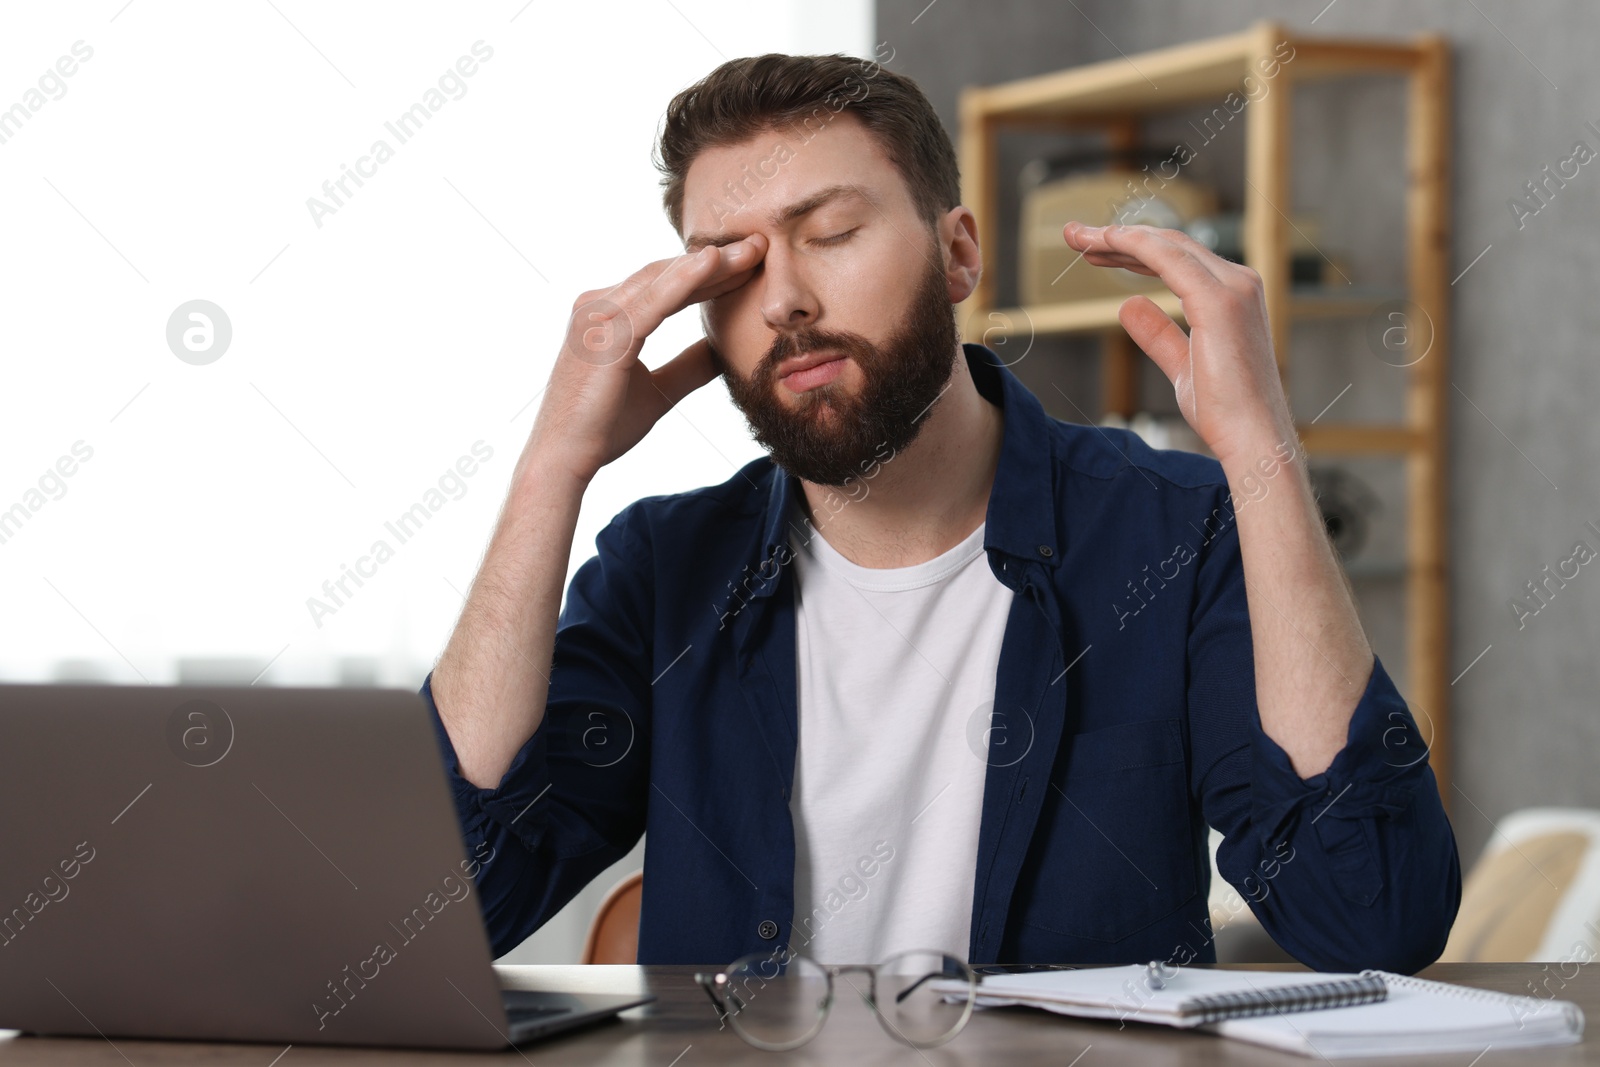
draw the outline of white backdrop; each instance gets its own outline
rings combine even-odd
[[[665,0],[565,5],[519,0],[473,5],[318,5],[292,0],[216,4],[110,0],[97,4],[7,6],[0,19],[0,192],[7,207],[0,275],[3,292],[4,410],[0,420],[0,678],[31,681],[86,677],[125,682],[256,678],[262,683],[418,685],[451,629],[487,538],[576,295],[682,249],[664,215],[650,153],[667,100],[727,58],[769,51],[872,53],[868,2]],[[718,382],[687,399],[632,453],[600,474],[587,496],[568,573],[592,554],[594,533],[638,496],[718,482],[760,452]],[[232,329],[224,351],[219,327],[201,353],[169,343],[169,318],[196,299],[216,305]],[[697,336],[694,310],[673,318],[645,348],[645,362],[659,366]],[[383,539],[394,553],[334,601],[325,590]],[[430,517],[403,542],[386,525],[420,502]]]
[[[3,410],[0,414],[0,680],[418,685],[455,624],[579,291],[616,283],[647,262],[682,251],[662,209],[650,152],[667,101],[725,59],[771,51],[873,54],[868,0],[744,3],[727,0],[632,0],[567,6],[522,0],[473,5],[316,5],[297,0],[213,4],[112,0],[0,10],[0,196],[7,207],[0,257]],[[592,554],[595,533],[632,499],[718,482],[760,452],[718,382],[680,404],[631,454],[599,473],[585,498],[568,575]],[[618,875],[641,865],[643,843],[506,959],[513,962],[575,962],[595,903]],[[699,318],[691,308],[657,331],[643,357],[655,367],[696,339]],[[221,310],[232,336],[190,337],[186,306],[201,299]],[[420,503],[428,516],[402,540],[386,526]],[[322,588],[358,565],[368,575],[333,601]],[[380,538],[394,555],[360,563]]]

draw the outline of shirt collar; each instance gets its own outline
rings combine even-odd
[[[1000,406],[1005,414],[1001,452],[986,513],[985,548],[999,551],[1052,568],[1062,559],[1062,540],[1057,522],[1057,504],[1054,486],[1054,436],[1041,403],[991,348],[971,342],[961,345],[974,383],[981,396]],[[763,571],[766,561],[782,559],[788,555],[790,504],[799,488],[794,478],[774,463],[763,529]],[[764,580],[753,595],[770,595],[777,583]]]

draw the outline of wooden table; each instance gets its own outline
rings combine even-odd
[[[1324,1062],[1225,1039],[1153,1025],[1071,1019],[1031,1009],[992,1009],[975,1012],[967,1027],[946,1046],[919,1051],[898,1044],[882,1030],[863,1003],[841,986],[822,1032],[808,1044],[786,1054],[757,1050],[720,1025],[710,1002],[692,980],[693,972],[718,968],[681,966],[497,966],[508,987],[606,993],[652,992],[660,999],[600,1025],[493,1054],[297,1046],[287,1050],[275,1045],[120,1040],[0,1037],[0,1065],[92,1065],[148,1067],[210,1063],[258,1067],[389,1064],[405,1067],[502,1062],[553,1067],[564,1064],[639,1065],[643,1067],[705,1067],[724,1064],[912,1064],[930,1067],[1001,1064],[1094,1067],[1129,1064],[1151,1067],[1182,1064],[1299,1065]],[[1417,1067],[1492,1067],[1499,1064],[1563,1065],[1600,1063],[1600,977],[1587,967],[1562,986],[1559,965],[1525,964],[1439,964],[1420,972],[1425,977],[1511,993],[1530,993],[1528,982],[1548,981],[1548,995],[1576,1002],[1589,1021],[1583,1043],[1559,1048],[1486,1052],[1482,1055],[1377,1057],[1343,1061],[1357,1065],[1401,1063]],[[1251,968],[1300,971],[1299,965],[1262,965]]]

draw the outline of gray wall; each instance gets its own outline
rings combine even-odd
[[[1159,2],[1152,0],[1076,0],[1072,2],[879,0],[876,38],[895,47],[891,68],[921,83],[955,138],[959,88],[1003,81],[1235,31],[1268,17],[1307,34],[1388,37],[1443,31],[1454,47],[1454,227],[1450,381],[1452,668],[1452,708],[1456,785],[1448,799],[1465,864],[1478,858],[1495,820],[1518,808],[1543,804],[1600,807],[1600,777],[1592,771],[1600,725],[1595,706],[1600,567],[1585,567],[1520,628],[1511,600],[1544,568],[1569,557],[1579,539],[1599,552],[1600,501],[1590,469],[1600,450],[1593,338],[1600,334],[1597,233],[1600,159],[1587,165],[1521,226],[1508,205],[1543,168],[1569,156],[1578,140],[1599,153],[1600,73],[1593,61],[1600,11],[1590,0],[1473,0],[1354,0]],[[1398,284],[1403,97],[1397,80],[1380,78],[1296,89],[1294,209],[1320,212],[1329,249],[1359,284]],[[1358,323],[1296,326],[1291,398],[1305,420],[1352,383],[1329,420],[1390,419],[1399,414],[1399,373],[1372,358]],[[1059,342],[1037,347],[1016,369],[1058,418],[1098,418],[1098,375],[1090,346]],[[1356,579],[1364,618],[1380,655],[1405,691],[1398,581],[1380,576]],[[1398,547],[1404,501],[1394,463],[1368,462],[1355,468],[1389,503],[1374,520],[1374,553]],[[1208,146],[1193,176],[1239,190],[1241,136]],[[1057,151],[1065,142],[1007,138],[1002,150],[1005,211],[1015,211],[1014,168],[1044,144]],[[1009,242],[985,253],[1006,298],[1014,281]],[[1146,373],[1147,396],[1170,409],[1171,388],[1152,365]]]

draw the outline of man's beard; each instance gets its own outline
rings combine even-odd
[[[924,274],[903,323],[881,349],[855,334],[808,328],[779,335],[748,379],[739,378],[713,346],[712,359],[757,441],[768,451],[775,463],[794,476],[815,484],[841,487],[872,468],[873,463],[901,452],[917,437],[929,410],[949,383],[959,340],[944,272],[935,259]],[[792,396],[792,404],[778,395],[777,369],[787,359],[813,351],[837,352],[851,359],[862,372],[863,384],[856,395],[849,392],[844,369],[831,381]]]

